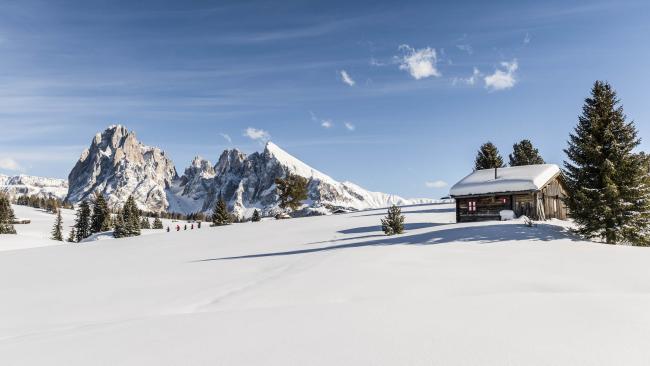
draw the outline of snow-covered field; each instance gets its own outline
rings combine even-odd
[[[0,252],[0,364],[7,365],[574,365],[650,365],[650,251],[645,248],[611,246],[575,240],[557,221],[529,228],[516,221],[455,224],[452,204],[407,207],[407,231],[403,236],[383,237],[378,224],[384,211],[369,211],[343,215],[250,223],[190,231],[156,233],[136,238],[61,245]]]

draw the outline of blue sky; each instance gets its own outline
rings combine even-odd
[[[449,186],[470,172],[478,145],[491,139],[506,157],[515,141],[529,137],[548,162],[561,163],[566,142],[593,82],[598,79],[610,81],[618,92],[629,118],[635,120],[646,151],[650,140],[648,93],[650,56],[650,4],[645,1],[574,2],[570,1],[381,2],[343,1],[141,1],[24,1],[0,2],[0,172],[65,177],[95,133],[116,122],[128,126],[146,144],[162,147],[173,159],[180,173],[198,153],[214,162],[223,149],[235,147],[249,153],[260,149],[266,137],[312,166],[340,180],[350,180],[369,189],[416,197],[438,197],[446,194]]]

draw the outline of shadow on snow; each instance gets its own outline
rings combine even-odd
[[[442,228],[424,233],[408,235],[408,232],[402,235],[390,236],[381,236],[381,239],[326,246],[322,247],[275,252],[253,254],[229,257],[201,259],[194,262],[259,258],[304,254],[371,246],[400,245],[424,245],[443,244],[455,242],[475,242],[479,244],[484,244],[508,241],[535,241],[544,242],[562,239],[579,240],[566,229],[558,226],[543,224],[531,228],[518,224],[505,224],[474,226],[465,226],[459,227],[453,224],[448,228]],[[376,235],[363,236],[333,240],[326,242],[357,240],[370,237],[375,237]],[[363,233],[366,228],[359,228],[364,230],[355,231],[352,228],[350,232]],[[435,224],[430,226],[441,226]]]

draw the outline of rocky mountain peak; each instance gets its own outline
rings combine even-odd
[[[133,195],[141,209],[152,211],[166,210],[169,206],[165,191],[178,176],[172,161],[166,157],[164,152],[160,148],[146,146],[138,141],[135,133],[120,125],[112,125],[101,133],[96,135],[91,142],[90,147],[83,152],[79,160],[68,176],[69,187],[68,198],[71,202],[77,202],[88,199],[96,192],[103,194],[107,197],[110,206],[119,207],[125,202],[129,195]]]

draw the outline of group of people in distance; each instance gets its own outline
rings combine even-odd
[[[201,227],[201,223],[199,220],[197,223],[197,229],[200,229]],[[176,231],[180,231],[181,228],[179,224],[177,224],[176,227]],[[194,229],[194,223],[191,223],[190,227],[190,231]],[[188,226],[186,223],[184,226],[184,230],[188,230]],[[169,232],[170,232],[170,228],[168,225],[166,231]]]

